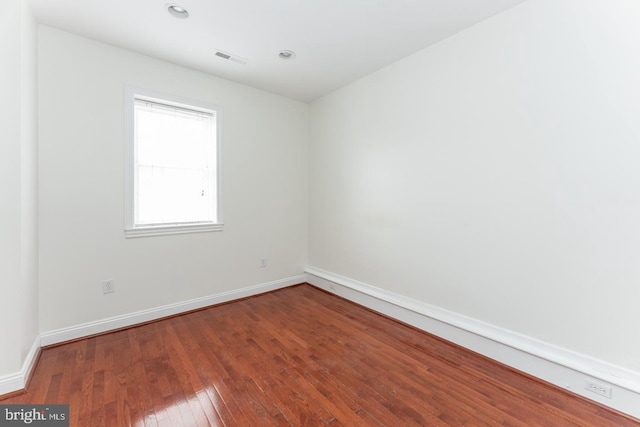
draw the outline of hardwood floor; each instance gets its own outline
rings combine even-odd
[[[124,330],[44,349],[27,392],[4,400],[0,403],[69,403],[71,426],[311,426],[320,425],[343,426],[473,425],[484,426],[640,426],[640,422],[580,398],[483,357],[305,284]]]

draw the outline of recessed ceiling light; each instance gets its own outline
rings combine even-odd
[[[185,19],[189,17],[189,14],[187,10],[183,7],[175,4],[168,4],[167,7],[168,12],[173,16],[180,19]]]
[[[284,60],[291,60],[295,58],[296,56],[295,52],[294,52],[290,50],[283,50],[278,53],[279,58],[280,58]]]

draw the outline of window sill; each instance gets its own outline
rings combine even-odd
[[[207,232],[222,231],[224,224],[218,223],[220,224],[200,224],[182,225],[160,226],[140,227],[125,229],[125,238],[131,238],[146,237],[168,235]]]

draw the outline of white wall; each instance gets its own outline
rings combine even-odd
[[[21,360],[24,361],[32,347],[39,332],[39,328],[38,243],[38,170],[37,129],[37,24],[30,10],[23,0],[21,11],[21,96],[20,115],[21,137],[21,285],[22,312],[20,337],[22,342],[21,349]]]
[[[20,184],[20,148],[21,144],[19,107],[20,103],[20,21],[14,18],[20,14],[20,2],[15,0],[3,0],[1,6],[7,12],[0,14],[0,53],[2,60],[0,71],[0,116],[4,118],[0,123],[0,133],[2,140],[0,147],[0,196],[2,200],[2,209],[0,209],[0,258],[2,275],[0,279],[2,295],[0,299],[0,317],[2,324],[12,324],[20,315],[19,307],[21,275],[19,250],[21,241],[20,209],[21,205]],[[0,374],[17,371],[20,367],[19,347],[20,349],[19,330],[12,328],[0,328],[0,338],[3,343],[0,353]]]
[[[40,240],[40,319],[42,332],[236,289],[301,274],[306,258],[307,226],[307,164],[308,106],[304,104],[141,55],[42,26],[39,30]],[[125,239],[123,206],[124,88],[126,84],[222,105],[224,109],[224,231],[220,232]],[[105,296],[101,293],[103,279],[114,279],[116,293]],[[268,257],[268,268],[259,268],[261,257]]]
[[[38,333],[37,232],[37,161],[36,138],[36,26],[28,8],[21,0],[1,0],[0,5],[3,12],[0,16],[0,96],[0,181],[0,272],[0,324],[5,325],[0,331],[0,376],[19,371]]]
[[[309,265],[322,269],[636,371],[640,371],[639,309],[640,293],[640,166],[640,55],[640,3],[633,0],[535,0],[523,4],[320,99],[311,104]]]

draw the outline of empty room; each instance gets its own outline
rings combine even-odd
[[[640,426],[640,3],[635,0],[274,0],[94,1],[70,0],[2,0],[0,19],[0,291],[0,425],[119,426],[406,426],[510,425],[515,426]]]

